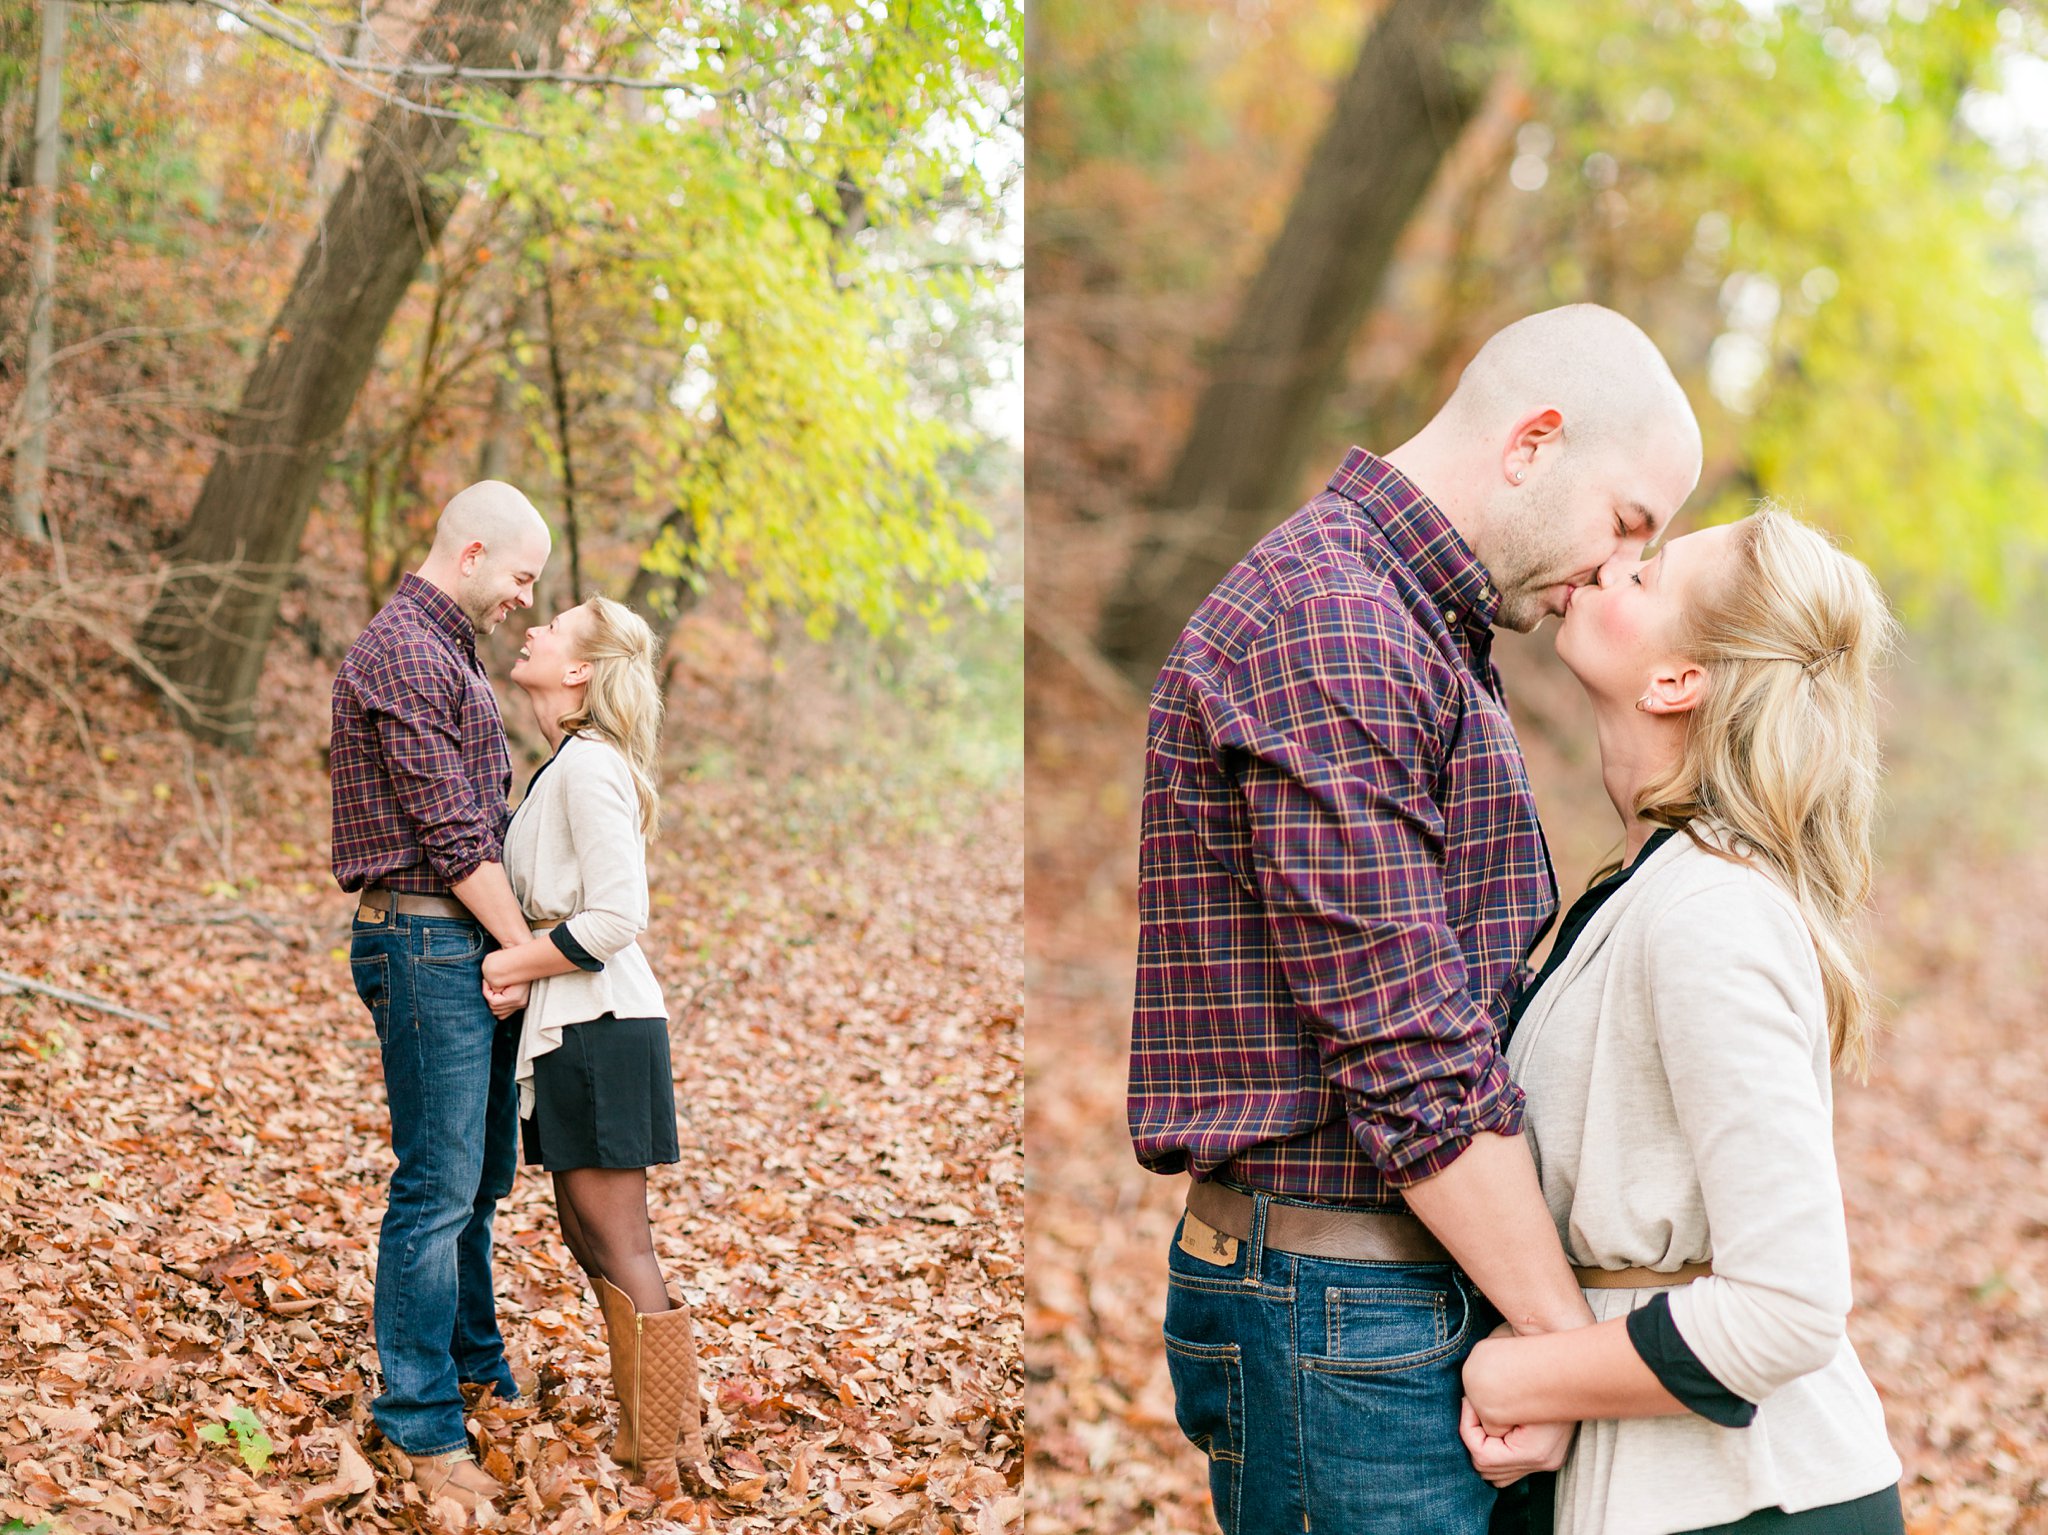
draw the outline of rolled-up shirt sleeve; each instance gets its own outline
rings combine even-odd
[[[1431,789],[1452,722],[1439,717],[1450,688],[1443,658],[1418,650],[1410,627],[1369,596],[1340,595],[1307,600],[1281,615],[1243,660],[1228,691],[1203,700],[1218,751],[1227,753],[1250,811],[1252,868],[1289,989],[1319,1049],[1324,1076],[1344,1094],[1351,1135],[1390,1183],[1404,1187],[1448,1167],[1478,1132],[1518,1133],[1523,1100],[1501,1056],[1493,1020],[1467,989],[1467,963],[1445,907],[1446,828]]]
[[[578,942],[565,923],[549,929],[549,938],[560,953],[579,969],[589,972],[597,972],[603,970],[603,962],[592,955]]]
[[[632,944],[649,922],[649,902],[638,798],[629,768],[612,747],[578,758],[578,777],[567,787],[568,826],[575,851],[583,904],[562,926],[586,954],[602,963]]]
[[[480,801],[465,765],[461,721],[465,684],[452,659],[425,642],[395,645],[375,666],[366,669],[356,687],[373,729],[393,793],[435,875],[452,887],[501,854],[497,816]]]

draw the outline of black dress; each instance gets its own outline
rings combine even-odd
[[[667,1019],[663,1018],[619,1019],[609,1014],[565,1027],[559,1047],[533,1060],[534,1111],[521,1125],[526,1162],[552,1172],[585,1167],[633,1168],[677,1162],[679,1157]]]

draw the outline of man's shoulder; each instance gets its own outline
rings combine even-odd
[[[345,653],[338,678],[375,678],[388,676],[395,672],[454,672],[460,669],[458,659],[446,639],[427,623],[414,604],[396,597],[386,603],[358,635]]]
[[[1231,668],[1258,649],[1289,645],[1297,636],[1317,649],[1333,644],[1346,653],[1384,659],[1404,670],[1436,670],[1437,649],[1396,574],[1396,563],[1383,537],[1350,501],[1326,492],[1270,532],[1237,563],[1190,620],[1181,662],[1196,669]]]
[[[1397,563],[1382,533],[1351,501],[1333,492],[1324,492],[1269,532],[1242,558],[1216,590],[1215,598],[1248,608],[1267,623],[1306,605],[1371,614],[1376,609],[1401,628],[1415,627],[1409,603],[1397,579]]]

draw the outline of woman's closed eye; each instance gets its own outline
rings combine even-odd
[[[1643,585],[1641,571],[1631,572],[1630,580],[1639,587]]]

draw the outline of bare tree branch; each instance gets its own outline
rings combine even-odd
[[[0,970],[0,992],[40,994],[72,1005],[90,1008],[159,1029],[165,1029],[170,1026],[162,1019],[133,1011],[113,1002],[89,994],[52,986]]]
[[[237,5],[225,0],[104,0],[108,3],[158,4],[181,3],[205,5],[228,16],[254,32],[312,58],[341,75],[378,75],[397,80],[418,80],[498,82],[547,82],[652,91],[681,90],[706,99],[730,99],[745,96],[744,86],[712,88],[699,81],[669,77],[639,77],[563,70],[473,66],[415,59],[392,63],[335,54],[309,25],[260,0],[252,5]],[[421,110],[452,117],[460,114],[412,103]]]

